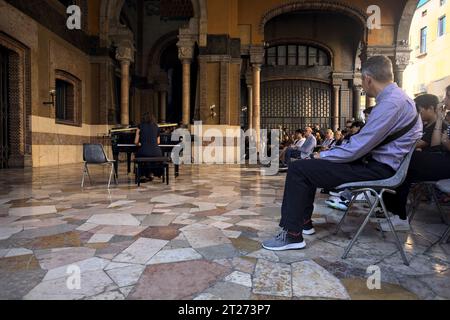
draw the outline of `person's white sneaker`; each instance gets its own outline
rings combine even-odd
[[[395,229],[395,231],[410,231],[411,227],[408,219],[407,220],[403,220],[398,216],[394,216],[390,218],[390,219]],[[383,220],[385,221],[381,221],[380,224],[382,231],[387,232],[392,232],[389,222],[385,219]]]
[[[333,197],[338,197],[339,199],[342,193],[343,193],[342,191],[340,192],[331,191],[330,190],[329,195]]]

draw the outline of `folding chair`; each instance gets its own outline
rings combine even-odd
[[[103,147],[101,144],[83,144],[83,155],[84,167],[82,180],[81,185],[82,189],[84,187],[85,177],[88,176],[92,186],[92,181],[91,176],[89,172],[88,166],[89,164],[94,165],[105,165],[111,167],[108,184],[108,189],[110,188],[112,177],[114,177],[115,184],[118,184],[118,179],[114,168],[115,160],[109,160],[107,157]]]
[[[419,183],[414,187],[425,189],[426,191],[431,197],[436,206],[441,217],[443,223],[450,224],[447,216],[444,212],[440,204],[436,193],[437,183],[432,181],[428,181]],[[422,194],[422,192],[418,192],[418,194],[412,199],[412,203],[410,209],[409,220],[411,224],[419,207]]]
[[[444,180],[437,182],[436,185],[437,188],[444,193],[449,194],[450,194],[450,180]],[[441,244],[446,244],[449,242],[450,234],[450,226],[449,226],[444,233],[442,237],[439,242]]]
[[[388,214],[383,198],[384,193],[396,194],[395,189],[402,185],[406,179],[412,156],[416,148],[416,143],[405,158],[397,172],[393,177],[384,180],[349,183],[340,186],[335,189],[342,190],[348,189],[353,195],[348,208],[338,225],[336,229],[335,234],[339,232],[358,195],[364,194],[368,203],[372,205],[366,218],[346,249],[342,259],[346,259],[349,253],[364,229],[374,215],[376,209],[380,204],[383,213],[384,213],[392,231],[395,237],[395,240],[405,265],[410,265],[397,233]],[[369,198],[369,194],[373,195],[376,200],[372,202]]]

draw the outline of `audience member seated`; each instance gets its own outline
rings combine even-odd
[[[447,133],[448,127],[444,121],[437,123],[440,111],[437,110],[439,104],[439,100],[437,96],[429,94],[425,94],[420,96],[415,99],[417,108],[421,116],[424,123],[424,133],[423,137],[417,146],[418,151],[431,152],[444,152],[444,147],[441,142],[442,142],[442,137]],[[438,130],[435,129],[438,124]],[[441,116],[442,121],[444,116]]]
[[[338,146],[342,145],[343,137],[342,131],[338,130],[334,133],[334,140],[330,147],[330,149],[336,146]]]
[[[389,194],[385,194],[385,202],[387,206],[387,210],[394,215],[393,223],[396,230],[409,230],[410,226],[407,217],[406,205],[411,186],[412,184],[427,181],[437,181],[450,179],[450,136],[447,132],[443,133],[444,118],[446,114],[446,110],[440,105],[438,105],[438,99],[428,95],[416,97],[416,104],[419,110],[423,111],[426,117],[433,114],[429,107],[431,105],[431,110],[435,110],[437,116],[435,121],[427,119],[432,122],[433,131],[430,146],[432,151],[434,147],[442,152],[425,152],[421,151],[415,152],[412,158],[410,166],[406,180],[403,185],[396,190],[397,194],[393,195]],[[450,85],[446,90],[446,97],[444,104],[448,112],[450,109]],[[387,222],[383,222],[381,226],[384,231],[391,231]],[[425,128],[424,137],[421,142],[429,143],[423,140],[424,139],[430,141],[426,136],[430,128]]]
[[[325,136],[325,140],[322,143],[320,147],[320,151],[325,151],[331,149],[331,147],[335,144],[335,140],[333,131],[330,129],[328,129]]]
[[[286,155],[289,149],[299,150],[303,145],[305,143],[306,139],[304,136],[304,131],[302,130],[297,130],[295,134],[295,138],[294,143],[289,146],[284,148],[280,155],[280,161],[284,164],[286,159]]]
[[[299,149],[295,149],[289,148],[286,153],[285,158],[284,165],[287,166],[290,162],[292,158],[297,159],[305,159],[309,157],[313,152],[317,145],[317,141],[313,133],[313,131],[311,127],[307,127],[304,132],[304,136],[306,140],[303,145]]]

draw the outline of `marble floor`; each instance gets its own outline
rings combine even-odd
[[[342,233],[336,236],[331,233],[342,214],[323,205],[323,196],[317,195],[314,218],[318,234],[306,238],[306,250],[274,253],[262,249],[260,242],[277,232],[285,176],[262,176],[258,169],[235,166],[183,166],[180,177],[167,186],[159,181],[135,186],[132,179],[121,172],[119,186],[107,191],[107,169],[93,169],[94,185],[81,190],[80,183],[82,170],[80,164],[61,167],[29,170],[0,170],[0,299],[231,299],[235,300],[296,299],[450,299],[450,245],[429,247],[438,239],[445,229],[433,205],[423,204],[410,232],[400,236],[412,265],[403,265],[391,234],[382,235],[370,224],[346,260],[341,259],[345,247],[362,219],[360,207],[351,214]],[[367,289],[368,266],[377,266],[381,272],[381,290]]]

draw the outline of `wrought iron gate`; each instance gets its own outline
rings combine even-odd
[[[264,129],[272,129],[287,128],[288,132],[293,132],[298,129],[318,124],[323,128],[331,128],[331,89],[330,85],[319,82],[303,80],[277,80],[271,81],[263,82],[261,86],[261,127]]]
[[[9,71],[9,54],[7,50],[0,47],[0,169],[8,167],[9,151],[9,133],[8,122],[9,100],[9,79],[8,75]]]

